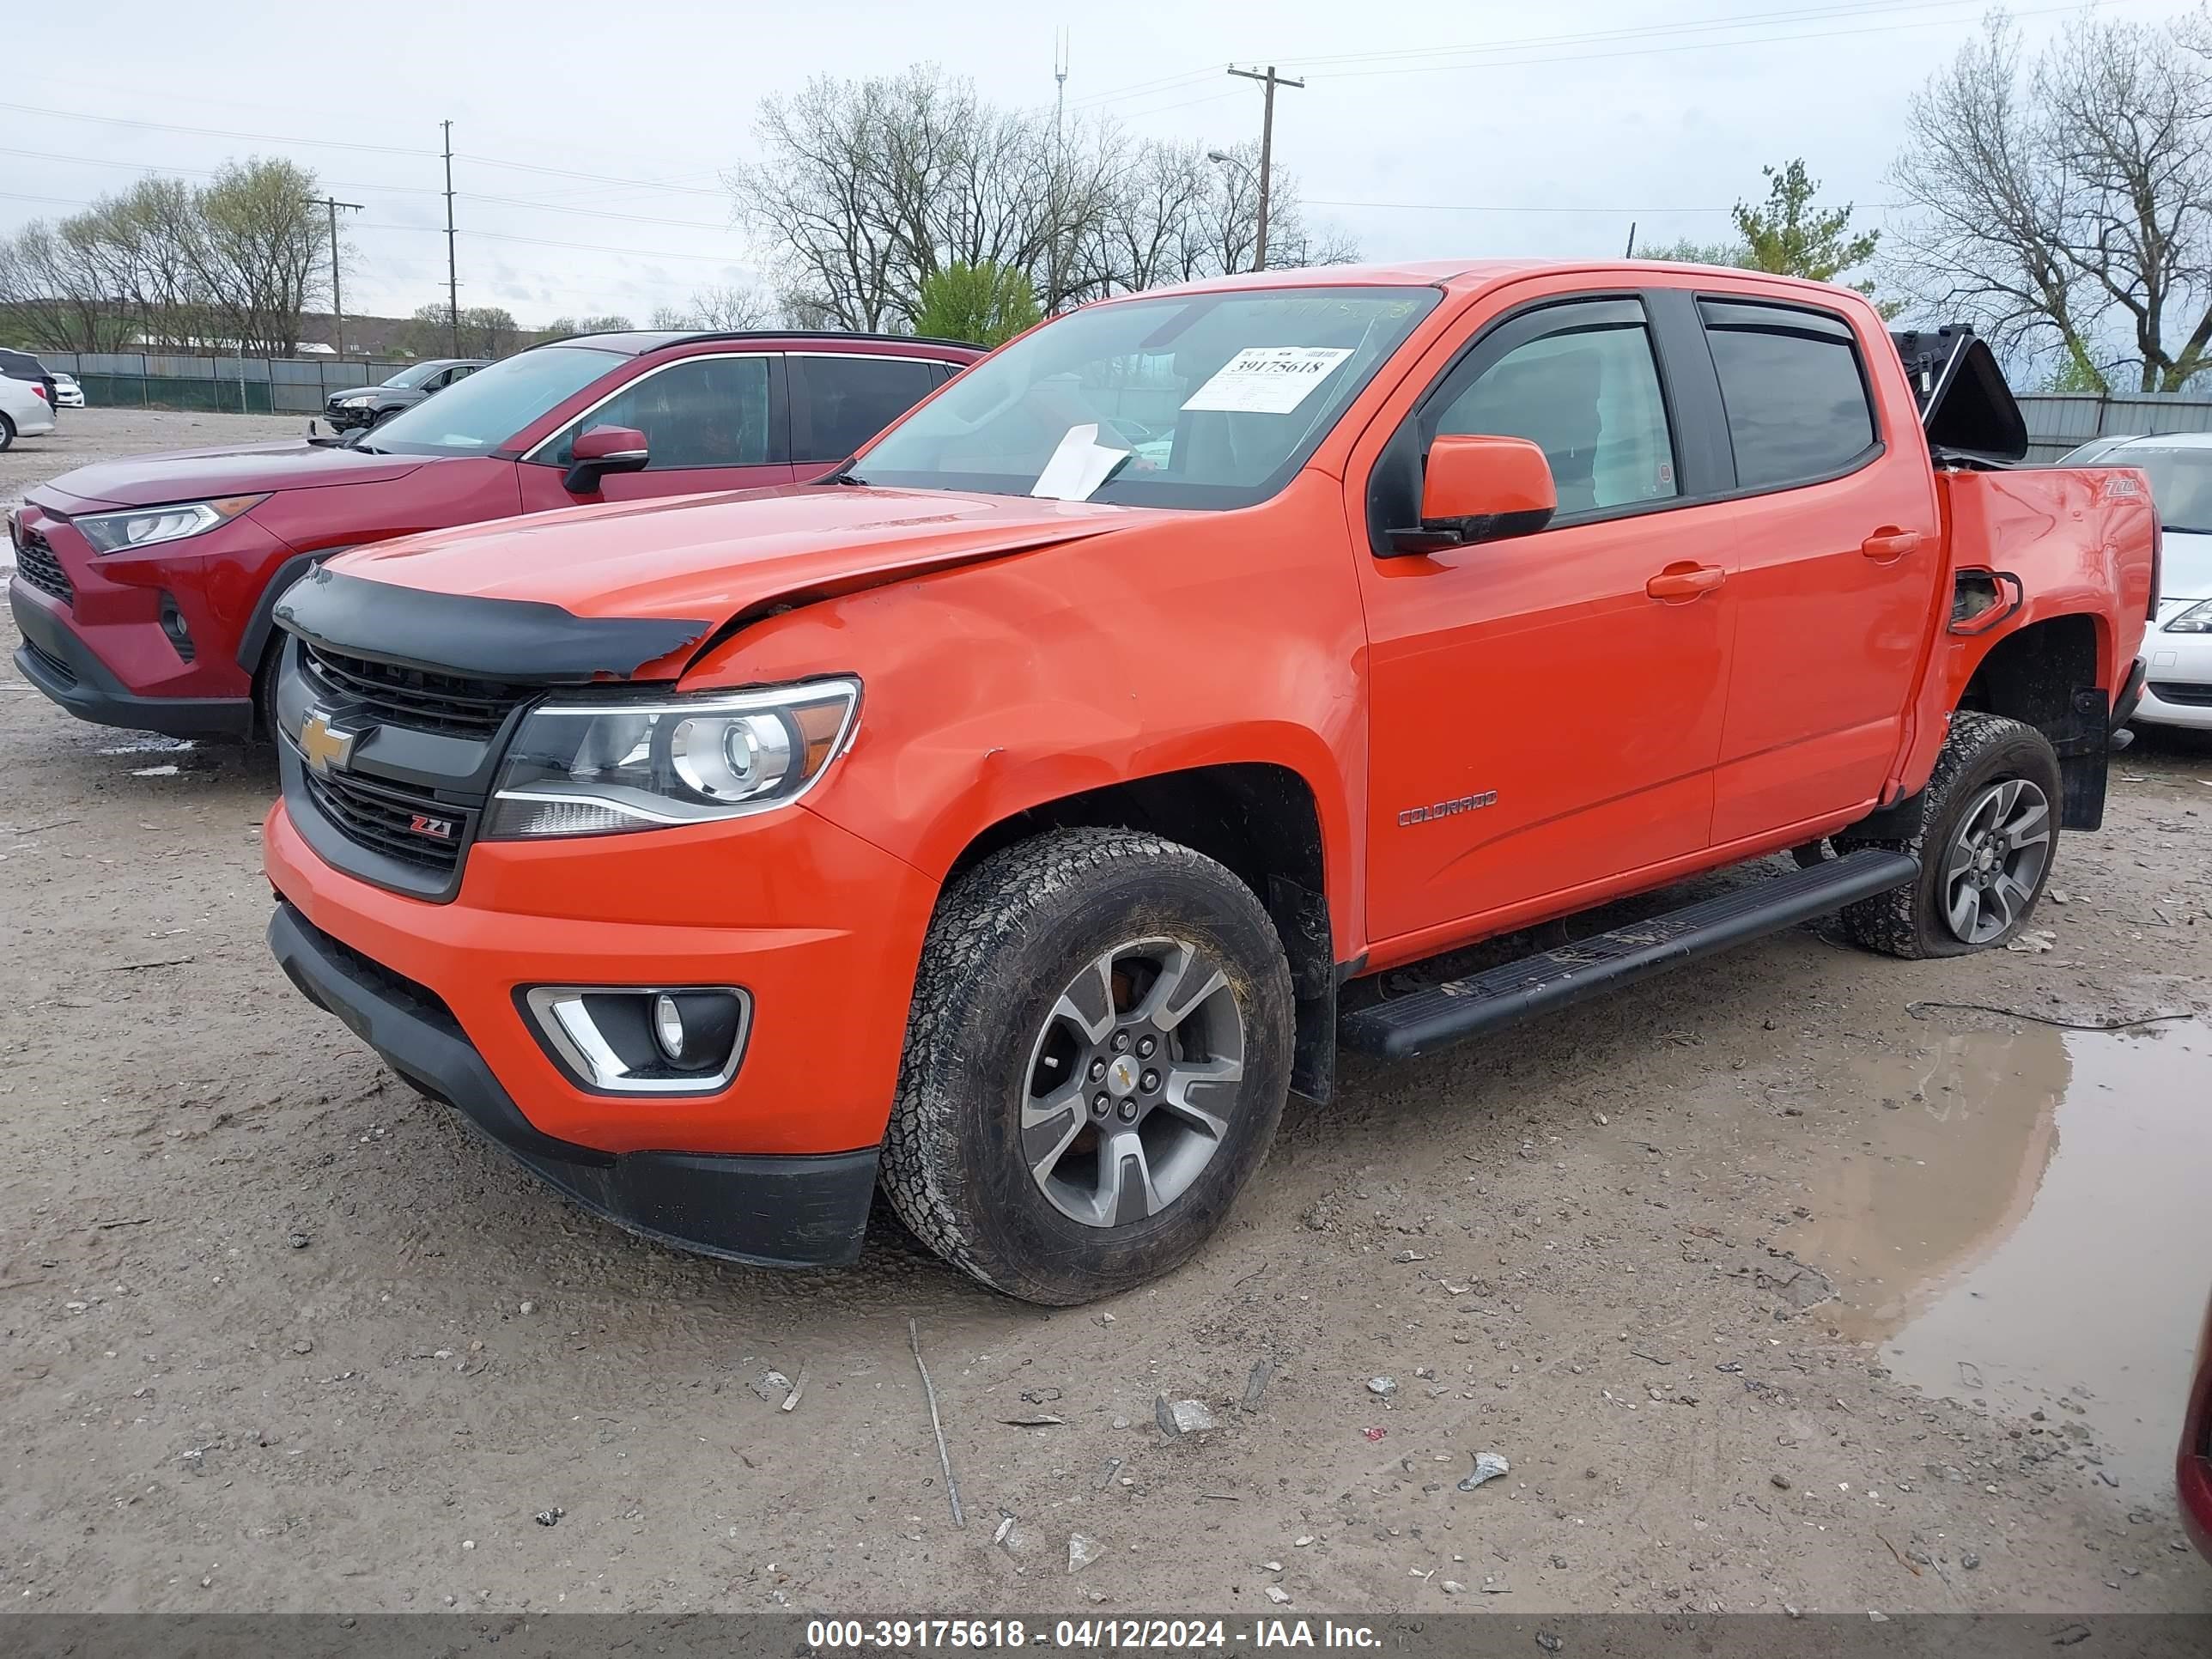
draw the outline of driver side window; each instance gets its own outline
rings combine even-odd
[[[580,432],[600,426],[631,428],[645,434],[651,456],[647,471],[767,465],[770,462],[769,365],[767,356],[687,358],[639,377],[562,432],[546,457],[563,468],[572,461],[574,441]]]
[[[1559,520],[1673,497],[1679,492],[1672,440],[1647,326],[1635,301],[1601,301],[1558,307],[1547,319],[1557,325],[1474,371],[1464,386],[1446,388],[1434,429],[1427,435],[1481,434],[1525,438],[1543,448],[1558,487]]]

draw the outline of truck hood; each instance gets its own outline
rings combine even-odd
[[[59,476],[47,488],[86,504],[136,507],[302,488],[386,482],[405,477],[432,458],[374,453],[353,448],[311,444],[302,439],[270,443],[181,451],[88,465]]]
[[[332,567],[352,576],[454,595],[548,603],[580,617],[693,617],[720,623],[754,606],[794,595],[824,596],[936,568],[1113,532],[1164,516],[1159,510],[1017,497],[835,485],[796,485],[713,495],[563,510],[403,538],[344,556]]]
[[[2169,530],[2164,531],[2161,558],[2160,602],[2184,599],[2197,601],[2212,598],[2212,535]]]

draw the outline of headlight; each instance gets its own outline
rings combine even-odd
[[[2212,599],[2196,604],[2162,625],[2164,631],[2181,633],[2212,633]]]
[[[226,524],[268,498],[264,494],[237,496],[130,511],[77,517],[72,521],[97,552],[103,553],[190,538]]]
[[[749,692],[703,694],[645,702],[548,702],[531,711],[511,746],[482,834],[501,839],[610,833],[727,819],[788,804],[809,788],[845,745],[853,726],[860,687],[854,679],[834,679]]]

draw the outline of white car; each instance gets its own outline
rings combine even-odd
[[[86,398],[81,386],[74,376],[62,372],[54,372],[52,376],[55,385],[55,402],[58,408],[81,409],[86,407]]]
[[[2154,622],[2142,647],[2148,670],[2145,694],[2131,721],[2212,731],[2212,433],[2190,433],[2135,438],[2102,447],[2087,465],[2140,467],[2148,477],[2163,529],[2160,589]],[[2079,450],[2065,459],[2070,465],[2083,454]]]
[[[55,431],[55,416],[43,384],[0,374],[0,452],[10,448],[17,436],[43,435]]]

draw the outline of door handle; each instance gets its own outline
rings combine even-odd
[[[1869,536],[1862,544],[1861,550],[1869,558],[1882,562],[1892,562],[1917,551],[1923,538],[1920,532],[1885,527]]]
[[[1663,601],[1691,600],[1719,587],[1726,580],[1726,572],[1719,567],[1707,566],[1672,567],[1649,579],[1644,588],[1649,597]]]

